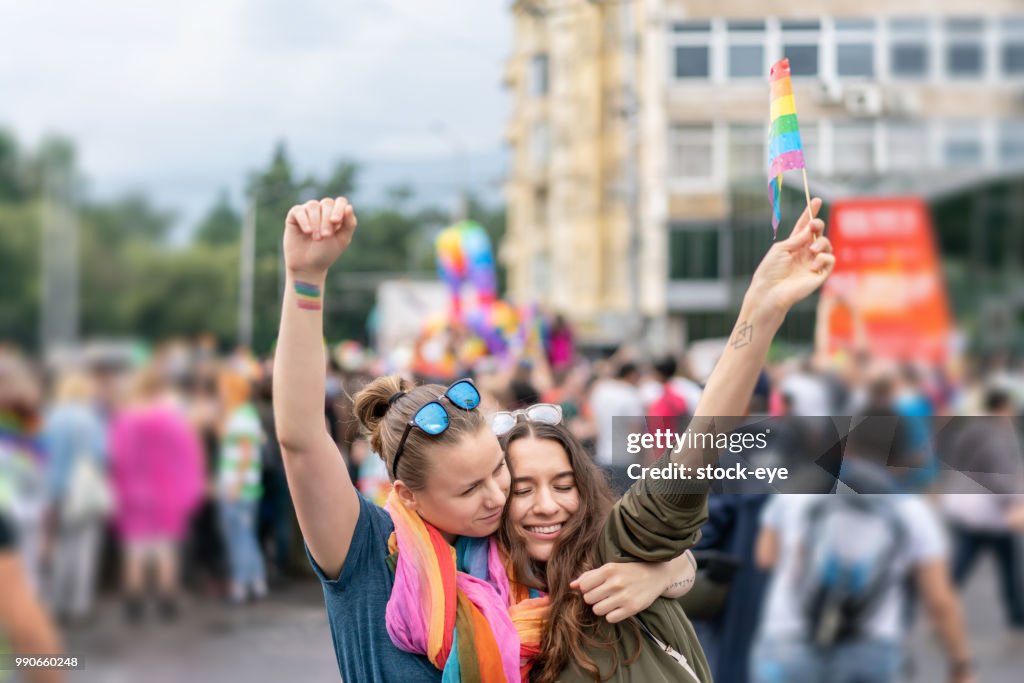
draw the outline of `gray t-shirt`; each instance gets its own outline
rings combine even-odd
[[[322,583],[334,647],[342,680],[346,683],[387,683],[399,681],[403,683],[436,682],[441,680],[441,671],[434,667],[425,656],[411,654],[398,649],[392,642],[385,627],[385,610],[393,585],[393,574],[387,563],[388,552],[387,541],[394,528],[392,520],[387,512],[359,495],[360,507],[359,516],[340,576],[332,580],[325,575],[307,551],[311,565]]]

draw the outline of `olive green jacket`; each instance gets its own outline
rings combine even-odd
[[[671,487],[662,482],[640,479],[616,504],[609,516],[598,550],[597,566],[609,562],[662,562],[672,559],[696,544],[700,537],[700,528],[707,519],[707,496],[698,494],[684,495],[663,493]],[[712,683],[710,670],[693,628],[678,601],[659,597],[651,606],[638,615],[653,635],[683,655],[701,683]],[[608,680],[618,682],[657,683],[668,681],[694,683],[694,678],[678,663],[641,632],[639,657],[629,666],[620,666]],[[605,634],[615,643],[620,662],[628,660],[636,650],[637,640],[628,622],[612,625],[605,624]],[[574,662],[558,679],[564,683],[594,681],[592,676]],[[596,648],[587,652],[598,665],[606,676],[611,669],[612,657],[608,651]]]

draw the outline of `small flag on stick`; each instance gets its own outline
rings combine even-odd
[[[778,227],[781,221],[781,192],[784,172],[789,170],[803,169],[803,177],[808,206],[810,212],[810,196],[805,163],[794,100],[789,59],[783,58],[771,67],[770,76],[771,97],[770,102],[769,161],[769,183],[772,214],[773,238],[777,236]]]

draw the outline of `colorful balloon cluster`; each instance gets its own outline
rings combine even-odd
[[[461,295],[464,285],[469,284],[475,289],[478,305],[485,306],[496,300],[496,273],[494,257],[489,237],[484,229],[477,223],[470,221],[463,221],[441,231],[436,241],[437,261],[439,274],[452,290],[452,300],[453,312],[457,318],[461,313]]]
[[[497,298],[496,273],[495,262],[490,240],[485,230],[477,222],[463,221],[442,231],[436,241],[438,272],[451,289],[451,304],[448,323],[452,328],[462,328],[472,334],[463,345],[462,361],[471,363],[486,355],[503,355],[520,339],[520,316],[513,306]],[[463,291],[468,284],[475,293],[475,303],[463,306]]]

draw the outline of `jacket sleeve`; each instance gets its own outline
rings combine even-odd
[[[706,493],[680,491],[679,482],[639,479],[614,506],[607,521],[601,544],[600,553],[602,562],[622,561],[662,562],[676,557],[696,544],[700,538],[700,529],[708,517]]]

